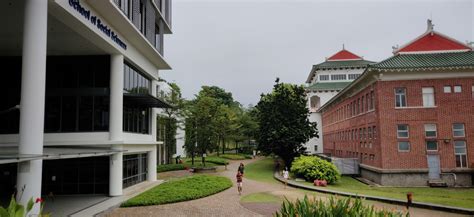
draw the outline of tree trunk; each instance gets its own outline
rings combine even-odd
[[[217,141],[217,146],[216,147],[217,151],[216,151],[218,158],[219,156],[219,150],[220,144],[219,146],[220,140],[220,136],[218,136]]]
[[[222,154],[225,154],[225,139],[226,138],[222,137]]]

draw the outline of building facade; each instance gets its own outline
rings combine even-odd
[[[101,194],[113,196],[122,195],[123,189],[141,182],[156,180],[157,148],[162,142],[157,140],[156,119],[158,108],[170,106],[157,97],[159,71],[171,68],[163,56],[163,34],[171,34],[171,0],[106,0],[102,1],[88,0],[9,0],[0,2],[0,22],[3,27],[0,31],[0,62],[4,65],[0,87],[0,166],[2,173],[0,192],[2,197],[10,197],[14,192],[23,205],[28,199],[50,194]],[[35,207],[32,214],[39,212],[39,207]]]
[[[370,65],[362,75],[317,111],[322,112],[325,151],[335,157],[360,159],[361,176],[382,185],[399,186],[424,186],[428,185],[473,186],[474,141],[474,52],[470,46],[433,30],[433,25],[428,20],[428,31],[400,48],[395,48],[393,56],[378,63]]]
[[[317,123],[317,127],[319,134],[319,138],[311,138],[305,145],[307,152],[311,154],[323,153],[323,138],[321,113],[317,112],[318,109],[359,76],[369,64],[373,63],[373,62],[365,60],[361,57],[347,50],[343,46],[343,49],[330,57],[326,59],[326,61],[313,66],[311,71],[306,81],[307,86],[306,89],[308,105],[307,106],[310,112],[309,121]]]

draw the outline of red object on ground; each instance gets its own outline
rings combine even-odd
[[[314,184],[315,186],[319,186],[323,187],[327,186],[327,181],[325,180],[314,180]]]
[[[35,203],[42,203],[44,200],[41,198],[37,198]]]

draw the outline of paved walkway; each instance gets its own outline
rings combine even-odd
[[[122,208],[118,208],[105,215],[110,217],[127,216],[204,216],[202,217],[212,216],[270,216],[279,209],[279,203],[240,203],[240,197],[238,194],[235,184],[230,188],[217,194],[208,197],[195,200],[171,204],[144,207]],[[303,198],[305,194],[310,194],[317,198],[325,199],[331,196],[330,195],[305,191],[290,187],[285,188],[280,184],[265,183],[247,179],[244,177],[243,184],[243,196],[254,193],[266,192],[281,198],[285,197],[292,201],[298,198]],[[240,161],[246,165],[255,161],[255,160],[232,161],[226,170],[220,168],[218,175],[229,177],[235,183],[235,175]],[[461,215],[424,209],[411,208],[411,216],[424,216],[428,217],[447,216],[464,216]],[[389,209],[395,209],[404,210],[404,207],[383,203],[370,201],[366,201],[366,203],[375,205],[377,207],[383,207]]]

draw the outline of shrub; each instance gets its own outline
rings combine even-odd
[[[243,160],[247,158],[243,155],[233,154],[223,154],[219,156],[222,158],[232,160]]]
[[[219,165],[227,165],[230,163],[225,159],[217,157],[206,157],[205,160],[207,162],[213,163]]]
[[[184,170],[186,166],[183,164],[166,164],[164,165],[158,165],[157,167],[157,171],[158,173],[162,172],[171,171],[180,170]]]
[[[373,205],[371,206],[363,205],[361,198],[353,199],[349,198],[343,199],[335,199],[332,197],[327,201],[325,202],[321,200],[309,200],[306,196],[301,202],[298,198],[295,202],[292,202],[285,200],[282,205],[279,212],[274,213],[276,217],[285,216],[285,217],[296,216],[338,216],[371,217],[394,217],[409,216],[409,213],[405,213],[385,210],[383,209],[376,210]]]
[[[326,180],[330,184],[335,182],[340,179],[340,174],[336,166],[331,163],[324,160],[320,158],[311,156],[303,156],[295,158],[295,159],[291,167],[291,172],[300,177],[304,177],[307,181],[322,180]]]
[[[186,201],[205,197],[220,192],[232,186],[231,180],[225,177],[206,175],[194,175],[189,177],[164,183],[157,186],[128,200],[121,205],[121,207],[144,206],[154,205]]]

